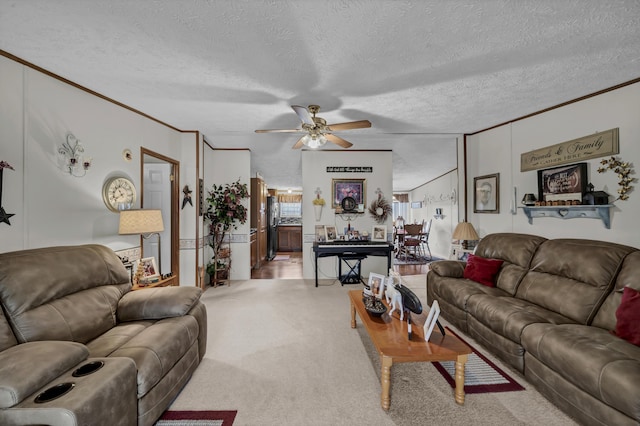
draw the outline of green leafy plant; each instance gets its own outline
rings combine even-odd
[[[247,184],[242,183],[238,180],[230,184],[218,185],[214,184],[206,199],[207,205],[207,209],[204,214],[205,220],[209,221],[210,225],[210,238],[209,245],[213,250],[214,254],[213,259],[217,259],[226,235],[231,228],[237,229],[239,223],[242,224],[246,223],[248,215],[247,208],[242,204],[243,200],[250,196]],[[211,277],[216,269],[224,268],[225,266],[223,262],[218,261],[218,266],[215,261],[208,264],[206,270]]]

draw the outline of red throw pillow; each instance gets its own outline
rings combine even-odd
[[[621,302],[616,312],[617,323],[615,332],[617,336],[622,338],[635,345],[640,346],[640,292],[630,287],[625,287],[623,291]]]
[[[483,258],[472,254],[469,254],[466,267],[464,271],[464,277],[490,287],[495,287],[495,278],[500,268],[504,262],[504,260]]]

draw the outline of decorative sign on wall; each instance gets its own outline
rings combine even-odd
[[[602,157],[619,153],[619,128],[615,128],[609,130],[558,144],[525,153],[521,154],[521,172],[582,161],[589,159]]]
[[[373,173],[373,167],[369,166],[326,166],[326,173]]]

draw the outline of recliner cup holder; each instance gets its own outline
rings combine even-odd
[[[94,361],[86,364],[82,366],[75,370],[72,374],[73,377],[82,377],[93,373],[98,370],[104,366],[104,361]]]
[[[56,399],[62,396],[70,391],[75,385],[75,383],[70,382],[66,382],[54,386],[45,390],[36,397],[34,401],[36,403],[45,403]]]

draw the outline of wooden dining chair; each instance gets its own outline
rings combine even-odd
[[[424,248],[429,252],[429,260],[432,260],[432,255],[428,242],[430,230],[432,223],[432,219],[430,219],[425,223],[424,222],[423,227],[422,232],[420,237],[421,241],[421,245],[424,247],[422,250],[423,255],[426,257],[426,252]]]
[[[422,226],[421,224],[408,224],[404,226],[405,233],[402,244],[402,252],[404,256],[405,262],[408,258],[408,255],[412,255],[414,258],[418,258],[420,254],[421,246],[422,241],[420,237],[421,236]]]

